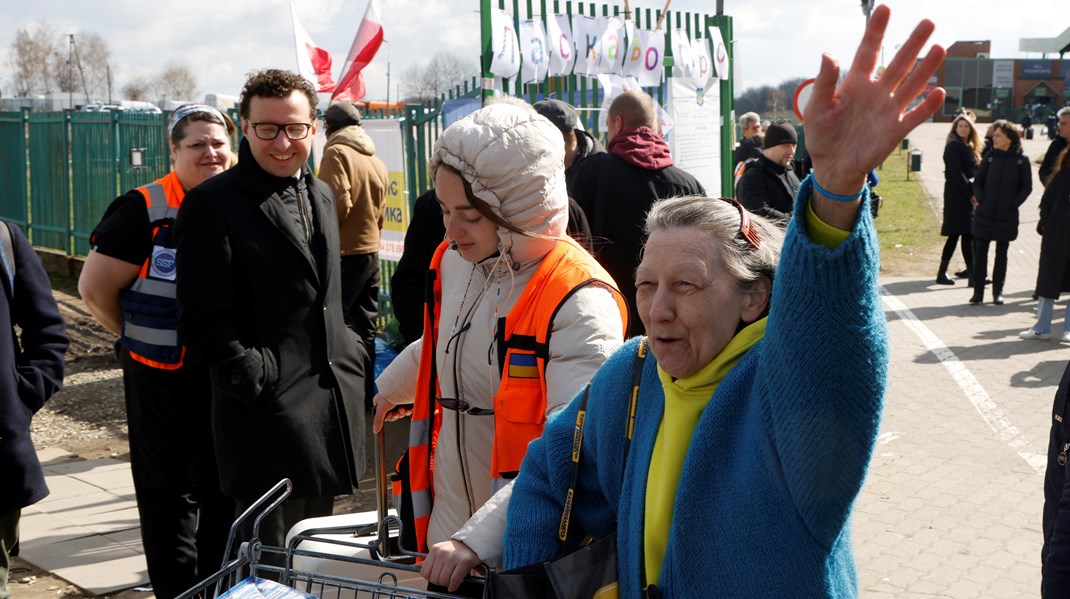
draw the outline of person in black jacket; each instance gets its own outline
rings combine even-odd
[[[178,332],[191,357],[207,366],[212,380],[212,422],[222,490],[243,510],[285,476],[293,482],[291,495],[260,524],[260,538],[266,545],[284,546],[286,532],[299,520],[332,514],[334,495],[351,493],[364,469],[365,345],[345,323],[342,311],[338,216],[330,189],[305,166],[316,131],[316,90],[306,79],[287,71],[269,69],[253,74],[244,84],[240,104],[243,135],[237,165],[188,191],[176,219]]]
[[[1048,339],[1050,335],[1054,304],[1063,289],[1070,267],[1070,167],[1070,152],[1064,151],[1061,155],[1056,173],[1045,190],[1040,203],[1040,218],[1036,229],[1042,236],[1036,291],[1038,296],[1036,323],[1029,329],[1018,334],[1025,339]],[[1061,342],[1070,342],[1070,307],[1068,305]]]
[[[418,197],[414,203],[413,210],[405,235],[403,252],[392,276],[390,294],[394,317],[398,320],[399,330],[406,345],[422,337],[426,277],[433,255],[445,236],[445,228],[440,208],[433,187]]]
[[[0,273],[3,279],[0,289],[0,597],[9,597],[8,579],[12,548],[17,544],[21,509],[40,501],[49,493],[31,438],[30,425],[32,417],[63,384],[64,358],[69,342],[46,272],[20,228],[0,222],[7,231],[0,231]]]
[[[1041,553],[1042,567],[1042,598],[1053,599],[1070,596],[1070,479],[1067,475],[1067,464],[1070,460],[1070,407],[1067,400],[1070,389],[1070,363],[1065,370],[1054,398],[1044,485],[1044,500],[1042,526],[1043,542]]]
[[[748,160],[736,186],[736,195],[742,205],[752,212],[778,222],[785,227],[791,216],[795,196],[800,184],[791,163],[797,147],[797,135],[793,127],[786,123],[774,123],[765,131],[764,148],[760,157]]]
[[[1042,184],[1046,187],[1057,170],[1056,163],[1060,153],[1066,148],[1070,139],[1070,107],[1063,107],[1057,113],[1057,134],[1051,135],[1052,140],[1045,154],[1038,171],[1038,175]],[[1055,122],[1049,122],[1049,129],[1053,126]]]
[[[955,273],[956,277],[968,279],[973,263],[971,221],[974,197],[971,181],[976,173],[983,145],[982,138],[970,118],[963,114],[953,120],[943,154],[945,169],[945,182],[943,196],[943,221],[940,234],[947,237],[942,252],[936,283],[953,286],[954,282],[946,273],[957,244],[961,238],[961,249],[966,269]]]
[[[1017,126],[1005,120],[997,120],[991,127],[993,148],[982,159],[973,183],[975,206],[972,228],[974,239],[974,268],[972,274],[974,292],[968,303],[975,305],[980,304],[983,300],[988,261],[988,253],[991,242],[996,241],[996,250],[992,273],[993,303],[1000,306],[1005,302],[1002,295],[1006,274],[1009,243],[1018,237],[1019,207],[1028,197],[1032,189],[1032,175],[1028,158],[1021,152],[1021,137]]]
[[[621,94],[612,101],[607,116],[609,144],[607,153],[591,155],[576,166],[573,190],[574,196],[588,218],[596,245],[596,258],[614,279],[629,305],[628,337],[644,334],[645,330],[636,309],[634,277],[644,239],[643,224],[651,205],[658,199],[683,195],[705,195],[705,189],[693,176],[674,166],[669,147],[659,133],[655,104],[650,96],[639,90],[631,90]]]
[[[734,157],[734,166],[753,158],[761,157],[762,151],[762,145],[760,142],[762,130],[760,115],[754,112],[747,112],[739,117],[739,125],[742,138],[739,145],[735,150]]]

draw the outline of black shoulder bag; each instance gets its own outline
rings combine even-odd
[[[492,575],[491,583],[494,597],[528,599],[586,599],[596,597],[600,599],[615,599],[618,595],[618,580],[616,532],[585,544],[576,550],[546,562],[532,564]],[[585,389],[577,415],[572,452],[571,478],[558,531],[559,540],[566,541],[577,482],[586,410],[590,387],[590,382]],[[624,456],[620,478],[623,483],[634,425],[639,387],[647,351],[645,338],[640,341],[632,372],[632,388],[625,435]]]

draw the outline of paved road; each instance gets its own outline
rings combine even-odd
[[[1070,354],[1070,343],[1019,340],[1017,333],[1031,326],[1036,302],[1032,300],[1041,240],[1034,230],[1042,187],[1035,181],[1033,194],[1022,208],[1019,239],[1011,244],[1005,306],[967,304],[971,292],[961,281],[952,288],[933,284],[940,256],[932,256],[932,272],[918,278],[882,278],[892,346],[890,381],[879,446],[854,516],[854,535],[863,597],[912,597],[995,598],[1039,596],[1042,492],[1042,479],[1052,398]],[[912,145],[923,150],[921,179],[939,216],[943,183],[942,149],[950,125],[927,122],[909,136]],[[1038,136],[1024,145],[1030,158],[1042,155],[1048,144]],[[1053,326],[1053,338],[1062,332],[1060,301]],[[952,271],[962,269],[961,256],[956,256]]]

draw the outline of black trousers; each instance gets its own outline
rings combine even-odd
[[[374,396],[374,379],[375,341],[377,330],[378,305],[380,282],[380,267],[377,253],[346,255],[341,257],[341,276],[342,308],[346,324],[362,341],[366,349],[365,378],[365,402],[369,407]]]
[[[971,272],[973,286],[977,295],[983,294],[987,272],[989,247],[993,240],[974,237],[974,267]],[[1006,277],[1008,258],[1009,241],[996,241],[994,261],[992,271],[993,294],[998,294],[1002,292]]]
[[[973,259],[973,239],[971,234],[953,234],[948,236],[942,251],[941,257],[941,261],[945,263],[949,263],[953,257],[956,246],[961,241],[961,251],[967,271],[972,271]]]
[[[226,540],[234,515],[234,502],[223,495],[220,488],[210,425],[211,386],[207,370],[189,362],[177,370],[157,369],[133,360],[126,349],[119,347],[117,353],[122,366],[126,402],[132,473],[140,520],[142,541],[149,573],[155,596],[160,599],[171,599],[221,568]]]

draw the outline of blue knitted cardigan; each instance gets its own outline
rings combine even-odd
[[[887,370],[887,331],[878,288],[878,246],[869,210],[861,210],[854,231],[834,251],[811,242],[798,218],[791,221],[774,286],[766,334],[738,363],[721,383],[700,418],[683,465],[661,580],[657,582],[663,597],[767,598],[772,597],[857,597],[857,580],[850,539],[850,511],[863,483],[879,427]],[[590,395],[571,531],[601,536],[617,530],[621,598],[641,597],[644,511],[650,458],[665,405],[654,359],[645,361],[633,440],[622,485],[621,469],[631,372],[638,340],[633,339],[616,352],[596,374]],[[553,558],[568,548],[556,536],[569,479],[572,436],[579,402],[574,400],[547,423],[543,436],[530,445],[510,501],[503,566],[508,569]],[[799,190],[794,214],[805,215],[812,187],[808,180]]]

